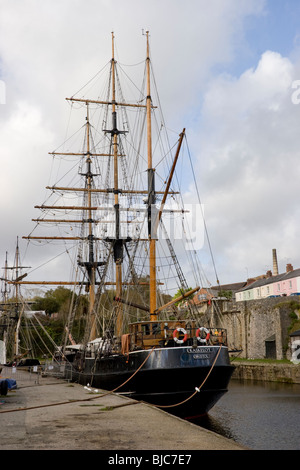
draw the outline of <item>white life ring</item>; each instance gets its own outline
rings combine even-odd
[[[178,327],[174,330],[173,334],[173,338],[175,342],[179,344],[183,344],[187,340],[188,336],[187,332],[184,328]],[[180,340],[177,336],[177,332],[180,332],[184,334],[184,338]]]
[[[206,344],[210,337],[210,333],[208,329],[204,327],[199,327],[196,332],[196,336],[198,341],[204,344]],[[206,337],[204,338],[201,337],[200,334],[203,330],[206,334]]]

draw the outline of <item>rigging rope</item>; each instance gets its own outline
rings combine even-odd
[[[214,269],[216,277],[217,283],[219,286],[219,281],[217,273],[214,259],[213,255],[210,241],[207,228],[206,221],[205,221],[202,209],[202,205],[200,197],[196,180],[196,178],[193,166],[189,149],[186,136],[185,137],[187,146],[188,154],[192,171],[194,182],[196,190],[199,203],[201,208],[203,220],[205,231],[207,238],[210,252]]]

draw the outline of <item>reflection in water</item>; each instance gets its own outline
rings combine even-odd
[[[238,441],[237,437],[231,429],[228,423],[230,423],[230,417],[229,413],[224,409],[222,413],[223,417],[222,420],[212,417],[209,413],[208,415],[192,419],[189,419],[189,421],[202,427],[209,430],[233,440]]]
[[[300,384],[283,384],[272,382],[266,383],[262,382],[231,380],[229,390],[206,416],[198,418],[192,422],[235,441],[251,449],[264,450],[300,450]]]

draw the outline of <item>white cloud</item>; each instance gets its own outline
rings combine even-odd
[[[239,281],[244,279],[246,265],[251,276],[262,274],[267,266],[272,269],[272,248],[277,248],[279,259],[291,258],[295,266],[300,266],[300,257],[298,251],[299,221],[299,185],[300,169],[299,165],[300,149],[299,123],[300,109],[292,103],[292,84],[297,74],[297,67],[287,58],[282,57],[276,52],[266,51],[255,68],[246,71],[239,77],[221,76],[211,82],[210,87],[205,96],[201,119],[201,123],[204,127],[201,132],[201,147],[199,159],[203,159],[201,167],[207,169],[204,181],[206,215],[209,219],[210,232],[219,257],[224,260],[221,264],[221,278]],[[286,269],[283,262],[280,270]]]
[[[43,127],[40,109],[36,108],[25,101],[18,101],[9,119],[2,123],[1,128],[1,156],[2,170],[0,174],[0,183],[1,191],[0,208],[3,218],[6,220],[10,219],[11,224],[15,229],[16,225],[15,219],[21,213],[32,211],[32,208],[24,206],[27,200],[33,201],[31,196],[40,194],[40,189],[36,188],[40,181],[41,176],[45,178],[49,171],[45,166],[46,161],[45,152],[53,137],[50,131]],[[17,210],[17,214],[13,212]]]

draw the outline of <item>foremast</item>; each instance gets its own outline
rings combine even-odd
[[[85,173],[86,180],[88,216],[88,255],[89,257],[86,266],[88,277],[89,301],[89,317],[91,324],[91,337],[95,337],[96,326],[95,309],[95,287],[97,262],[95,262],[94,249],[94,244],[93,221],[91,206],[92,206],[92,182],[93,178],[92,169],[92,165],[90,147],[90,131],[89,110],[89,106],[87,102],[86,133],[86,149],[87,153],[86,166],[86,175]],[[84,264],[83,262],[79,263],[80,264]]]

